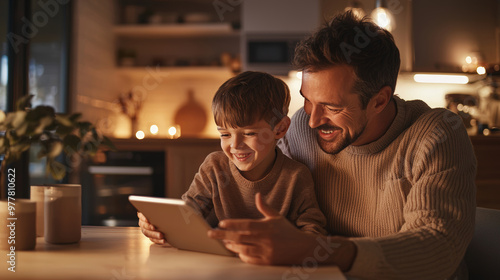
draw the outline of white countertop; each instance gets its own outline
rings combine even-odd
[[[144,236],[137,227],[84,227],[82,229],[82,238],[79,243],[66,245],[47,244],[42,237],[38,237],[35,251],[16,251],[16,263],[15,272],[9,271],[7,251],[1,251],[0,279],[126,279],[130,280],[147,279],[309,279],[346,279],[336,266],[325,266],[315,267],[312,262],[306,262],[304,266],[260,266],[247,264],[235,257],[228,257],[180,250],[170,247],[153,244]]]

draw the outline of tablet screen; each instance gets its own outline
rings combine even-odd
[[[151,197],[130,195],[129,200],[136,209],[144,214],[147,218],[158,230],[164,234],[168,243],[177,248],[187,250],[230,256],[236,255],[224,247],[222,241],[209,238],[206,233],[211,228],[200,214],[182,200],[178,199]]]

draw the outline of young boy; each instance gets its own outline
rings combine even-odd
[[[218,222],[230,218],[263,218],[262,214],[256,209],[255,196],[258,192],[274,209],[303,231],[319,234],[325,234],[326,219],[320,210],[315,196],[312,175],[306,166],[287,157],[276,146],[277,141],[284,136],[290,124],[290,120],[287,116],[290,97],[288,86],[281,80],[265,73],[246,71],[228,80],[219,88],[214,97],[212,107],[214,118],[220,133],[222,150],[209,154],[201,166],[189,189],[181,198],[199,211],[212,227],[217,226]],[[144,230],[154,229],[142,215],[138,215],[144,223],[139,223]],[[154,242],[163,243],[158,240],[151,238]]]

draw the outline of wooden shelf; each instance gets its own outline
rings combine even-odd
[[[239,31],[232,28],[230,24],[226,23],[206,23],[202,24],[174,24],[152,25],[122,25],[114,27],[114,32],[117,36],[126,37],[157,37],[161,36],[174,37],[209,36],[236,37],[240,35]]]
[[[180,146],[185,147],[201,147],[205,146],[218,148],[220,145],[220,139],[218,138],[211,139],[207,138],[181,138],[176,139],[158,138],[147,138],[140,140],[133,138],[111,138],[112,142],[119,151],[125,151],[129,150],[136,151],[136,150],[143,151],[163,151],[169,148],[175,148]]]
[[[138,75],[143,76],[145,73],[152,72],[162,77],[192,76],[216,76],[231,77],[234,75],[230,69],[226,67],[218,66],[193,66],[171,67],[160,67],[158,68],[154,66],[139,66],[137,67],[118,67],[116,71],[120,74],[130,76],[134,76]]]

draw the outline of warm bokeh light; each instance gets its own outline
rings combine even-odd
[[[145,138],[145,134],[142,130],[138,130],[140,131],[137,131],[135,135],[137,139],[141,140]]]
[[[481,75],[486,74],[486,71],[485,67],[481,66],[479,66],[478,68],[477,66],[476,72]]]
[[[159,129],[157,125],[152,125],[151,124],[150,129],[151,134],[156,135],[158,134],[159,130]]]
[[[172,126],[173,127],[170,127],[168,131],[169,135],[173,136],[177,133],[177,129],[176,128]]]
[[[385,29],[389,31],[391,31],[395,28],[395,24],[394,19],[391,13],[388,9],[381,7],[374,9],[370,17],[374,20],[376,24]]]
[[[181,135],[181,130],[180,125],[174,125],[170,127],[169,127],[167,131],[168,133],[168,138],[173,139],[179,138]]]
[[[472,59],[471,56],[467,56],[465,60],[467,64],[471,64],[472,63]]]

